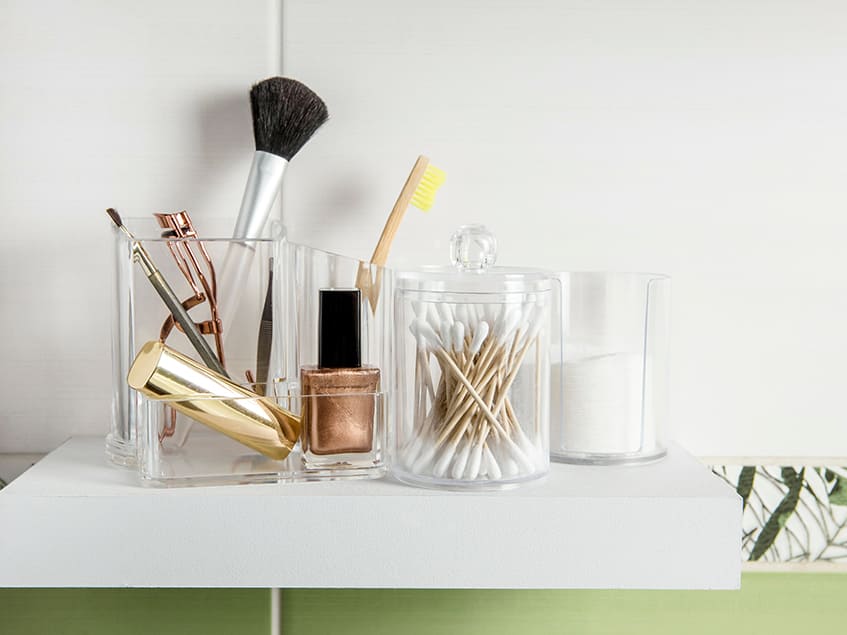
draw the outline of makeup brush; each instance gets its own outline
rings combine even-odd
[[[131,242],[133,257],[141,266],[148,279],[177,322],[181,326],[184,333],[203,361],[209,368],[226,377],[228,376],[216,355],[197,328],[189,314],[152,260],[149,254],[140,243],[129,231],[123,223],[119,214],[114,208],[110,208],[105,211],[116,226]]]
[[[357,276],[356,285],[369,300],[372,310],[375,310],[379,294],[379,279],[375,282],[371,281],[370,265],[385,266],[391,245],[398,231],[402,220],[410,204],[424,211],[429,211],[434,203],[435,193],[445,180],[445,172],[431,165],[428,158],[421,154],[416,161],[389,215],[369,263],[361,263]]]
[[[289,162],[328,118],[327,108],[322,99],[309,88],[297,80],[275,76],[255,84],[250,92],[255,151],[233,236],[236,241],[248,241],[260,238],[281,184],[285,169]],[[224,329],[229,328],[250,270],[255,248],[247,242],[234,242],[229,245],[221,273],[219,301]]]

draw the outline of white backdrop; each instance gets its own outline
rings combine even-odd
[[[109,229],[102,209],[112,204],[132,215],[187,207],[196,218],[236,214],[252,148],[246,92],[253,81],[278,71],[281,45],[283,71],[308,83],[327,100],[332,119],[294,161],[286,177],[285,216],[293,238],[354,255],[368,255],[416,154],[427,153],[449,176],[431,213],[409,212],[392,251],[393,264],[445,262],[448,235],[464,221],[486,222],[501,239],[501,262],[583,270],[658,270],[673,275],[673,413],[677,438],[700,455],[847,455],[847,428],[841,412],[847,293],[844,249],[847,124],[847,6],[837,2],[675,1],[484,1],[289,0],[281,2],[52,2],[49,9],[19,0],[1,0],[0,10],[0,261],[0,452],[46,452],[71,434],[106,433],[109,408]]]
[[[394,262],[445,261],[448,236],[459,223],[482,220],[499,235],[503,262],[570,269],[660,271],[673,275],[672,411],[678,439],[700,455],[847,455],[847,421],[842,411],[847,347],[847,219],[847,4],[835,2],[573,0],[392,2],[387,0],[285,2],[283,58],[284,71],[308,80],[327,99],[333,119],[288,173],[286,211],[293,236],[363,255],[368,254],[416,153],[427,152],[449,177],[428,217],[411,211],[392,252]]]
[[[247,8],[225,0],[158,0],[140,3],[85,0],[32,3],[25,0],[0,0],[0,303],[0,452],[47,452],[72,434],[101,434],[108,430],[110,387],[110,273],[112,233],[104,209],[113,205],[127,217],[186,208],[196,217],[234,215],[237,210],[253,146],[247,91],[252,81],[278,70],[279,15],[276,1],[251,2]]]

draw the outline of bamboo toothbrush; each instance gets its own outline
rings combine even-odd
[[[381,277],[381,269],[377,273],[377,281],[372,281],[370,272],[372,264],[381,267],[385,265],[392,243],[407,209],[410,204],[425,212],[430,210],[434,202],[435,193],[445,180],[445,173],[431,164],[426,156],[420,155],[415,163],[389,215],[369,263],[361,262],[357,276],[356,285],[369,300],[372,310],[375,310],[378,300]]]

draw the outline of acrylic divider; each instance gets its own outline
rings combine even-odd
[[[304,478],[376,478],[385,474],[387,467],[386,448],[391,405],[388,398],[392,378],[390,352],[390,319],[393,293],[393,280],[390,270],[305,245],[287,242],[284,247],[287,274],[280,304],[285,310],[287,340],[291,345],[286,347],[284,375],[287,379],[288,394],[303,420],[303,433],[298,453]],[[321,290],[350,291],[357,289],[359,294],[358,307],[361,368],[318,369]]]
[[[670,279],[664,275],[638,273],[564,272],[556,275],[561,285],[552,346],[551,457],[558,461],[591,464],[622,464],[647,462],[663,458],[667,449]]]
[[[138,416],[139,398],[136,392],[129,387],[126,380],[130,365],[135,354],[134,317],[133,313],[135,264],[132,257],[130,241],[120,232],[116,231],[112,243],[112,288],[111,311],[112,398],[110,428],[105,440],[106,457],[112,464],[129,467],[135,465],[137,448],[136,427]],[[125,224],[129,224],[131,219],[124,219]],[[134,225],[130,225],[131,231],[136,231]]]
[[[277,319],[271,327],[262,323],[262,315],[271,275],[270,263],[273,258],[274,282],[282,278],[282,229],[275,224],[270,231],[273,237],[241,242],[219,237],[231,232],[231,220],[204,220],[195,223],[198,238],[162,238],[163,230],[154,218],[124,218],[124,223],[149,254],[165,279],[185,306],[190,306],[189,313],[213,351],[223,350],[225,366],[230,377],[236,383],[249,382],[246,372],[257,373],[257,349],[260,331],[264,329],[277,345],[270,348],[268,377],[277,379],[283,366],[281,351],[281,322]],[[150,431],[140,429],[147,422],[142,396],[127,385],[127,374],[137,352],[145,342],[163,338],[167,345],[195,359],[199,357],[179,326],[167,323],[170,313],[147,279],[141,267],[132,260],[132,242],[117,231],[114,240],[114,284],[112,342],[113,386],[112,420],[106,440],[106,455],[114,464],[129,466],[136,465],[142,435]],[[207,266],[206,255],[218,277],[228,250],[232,245],[252,251],[251,266],[239,294],[239,301],[230,324],[221,324],[221,329],[216,328],[208,299],[208,290],[194,268],[193,257],[208,286],[214,285],[214,277]],[[173,451],[173,444],[183,445],[192,426],[191,421],[177,426],[167,445]]]

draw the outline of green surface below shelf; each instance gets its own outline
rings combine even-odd
[[[268,635],[270,628],[270,592],[266,589],[0,589],[0,635],[200,635]]]
[[[282,634],[287,635],[358,635],[455,633],[474,635],[574,633],[592,635],[607,634],[694,635],[766,633],[770,635],[817,629],[841,630],[847,615],[847,574],[774,574],[752,573],[743,575],[742,591],[591,591],[359,590],[285,590],[282,594]],[[59,633],[63,635],[136,634],[177,635],[268,634],[270,626],[270,593],[263,589],[235,590],[152,590],[142,589],[70,590],[0,589],[0,631],[3,635]]]

